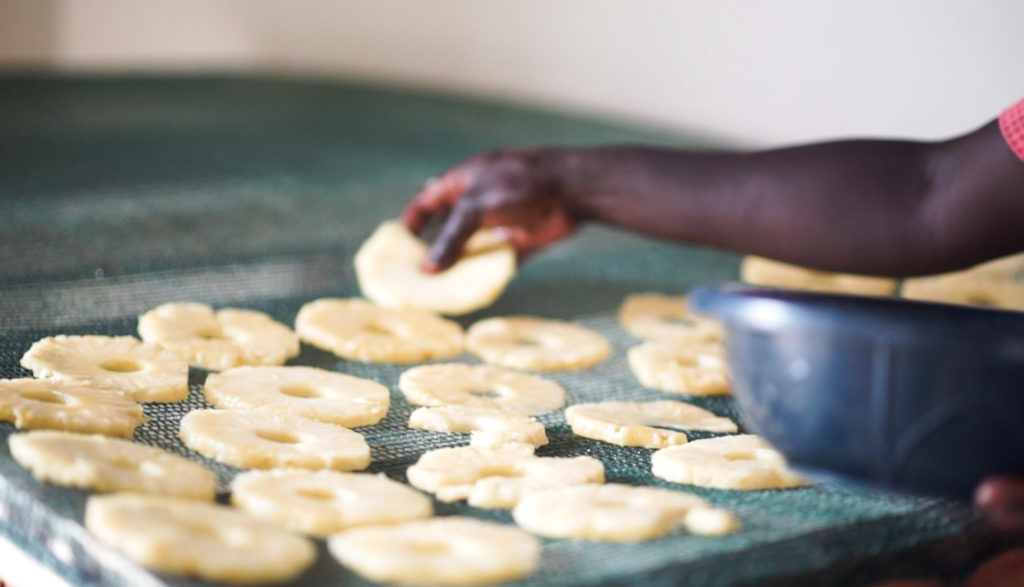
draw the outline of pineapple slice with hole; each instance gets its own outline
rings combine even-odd
[[[373,425],[380,421],[387,413],[390,403],[390,393],[387,387],[371,380],[311,367],[297,366],[261,366],[257,367],[239,367],[208,376],[203,389],[204,396],[214,407],[241,411],[258,410],[274,413],[295,415],[349,427]]]
[[[477,322],[469,328],[466,338],[466,349],[487,363],[517,369],[542,371],[577,370],[588,368],[604,361],[611,353],[611,345],[605,337],[596,332],[572,323],[529,316],[491,317]]]
[[[212,472],[192,461],[159,448],[103,436],[54,431],[33,431],[9,436],[8,442],[12,456],[20,464],[31,471],[37,479],[59,485],[102,492],[132,492],[162,494],[194,499],[209,500],[215,496],[216,478]]]
[[[466,499],[471,506],[483,508],[511,508],[525,495],[533,491],[578,484],[604,483],[604,468],[602,462],[592,457],[539,457],[533,454],[533,447],[525,444],[508,444],[496,450],[472,446],[444,448],[426,452],[407,471],[408,482],[417,488],[434,494],[440,501],[451,502]]]
[[[408,428],[453,433],[471,433],[471,445],[486,448],[497,448],[512,443],[522,443],[537,447],[547,444],[548,440],[544,426],[527,416],[495,409],[456,405],[437,407],[425,407],[414,410],[408,420]]]
[[[629,295],[623,300],[618,312],[618,319],[622,328],[632,335],[643,340],[682,344],[722,342],[724,331],[716,321],[690,313],[686,298],[682,296],[671,296],[655,293],[638,293]]]
[[[665,392],[704,396],[725,395],[732,394],[724,358],[724,350],[719,343],[699,343],[686,345],[669,343],[649,342],[629,349],[627,356],[628,363],[633,374],[642,385]]]
[[[207,305],[198,303],[166,303],[139,316],[138,329],[141,339],[158,345],[196,366],[211,370],[220,370],[243,365],[280,365],[299,353],[299,340],[297,335],[287,326],[258,311],[232,308],[226,308],[215,311]]]
[[[600,402],[574,405],[565,410],[566,420],[576,435],[622,446],[636,446],[654,448],[685,444],[688,440],[685,433],[663,428],[667,427],[714,432],[734,433],[739,429],[732,420],[718,416],[697,406],[682,402],[665,400],[648,402]]]
[[[315,561],[317,552],[311,541],[222,505],[162,497],[127,494],[91,497],[86,504],[84,520],[85,527],[101,541],[147,568],[163,573],[234,584],[261,584],[283,582],[297,577]]]
[[[513,517],[518,525],[529,532],[550,538],[618,542],[632,542],[656,539],[687,525],[688,515],[694,511],[711,509],[705,500],[691,493],[651,487],[641,487],[618,484],[572,486],[534,493],[523,498],[513,510]],[[726,518],[719,518],[723,525],[715,528],[711,515],[693,518],[705,526],[693,525],[704,533],[725,532],[734,527],[726,528]]]
[[[539,540],[517,528],[466,517],[452,516],[405,522],[401,524],[350,529],[328,540],[329,551],[344,566],[370,581],[440,585],[483,585],[523,579],[535,572],[540,563],[541,547]]]
[[[232,504],[251,515],[294,531],[322,537],[356,526],[396,523],[431,516],[433,512],[432,502],[427,496],[403,484],[389,479],[384,474],[350,473],[324,470],[314,471],[299,469],[276,469],[268,471],[250,471],[237,475],[232,483]]]
[[[750,490],[789,488],[803,486],[807,483],[788,467],[783,456],[760,437],[753,435],[734,435],[698,440],[683,445],[664,448],[654,453],[651,458],[653,475],[672,482],[719,489]]]
[[[55,379],[20,379],[0,380],[0,420],[13,422],[18,429],[48,429],[131,438],[136,428],[146,421],[141,406],[127,395],[115,390],[92,387],[79,383]]]
[[[399,387],[408,401],[414,404],[435,407],[453,405],[501,410],[528,415],[538,415],[561,408],[565,402],[565,391],[560,385],[550,380],[534,375],[494,366],[448,363],[420,366],[407,370],[400,376]]]
[[[225,464],[245,469],[266,469],[282,467],[298,467],[311,469],[362,470],[370,464],[370,449],[362,435],[343,427],[299,416],[258,412],[244,412],[225,410],[193,410],[181,420],[179,436],[187,447],[206,457]]]
[[[21,365],[32,371],[35,377],[61,379],[124,392],[139,402],[180,402],[188,397],[188,363],[163,349],[129,336],[110,337],[93,335],[81,336],[59,335],[45,338],[34,343],[21,359]]]
[[[383,308],[361,299],[322,298],[308,303],[301,308],[296,319],[295,330],[303,341],[348,360],[378,363],[407,363],[453,357],[463,351],[463,332],[458,324],[421,310]]]

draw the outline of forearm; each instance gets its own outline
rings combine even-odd
[[[1024,193],[1016,191],[1018,206],[1013,210],[1013,177],[1008,188],[1001,177],[989,190],[983,210],[973,210],[971,192],[987,186],[979,170],[962,168],[965,161],[982,168],[989,157],[1003,176],[1020,166],[1020,188],[1024,188],[1024,166],[990,136],[999,130],[986,127],[955,141],[936,143],[870,140],[828,143],[749,153],[697,152],[629,146],[601,147],[564,152],[560,164],[567,204],[581,218],[602,221],[661,237],[762,255],[822,269],[874,274],[907,275],[944,271],[1024,248]]]

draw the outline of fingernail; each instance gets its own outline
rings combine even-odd
[[[431,273],[435,273],[441,268],[438,262],[428,259],[423,261],[421,265],[421,269],[426,272]]]

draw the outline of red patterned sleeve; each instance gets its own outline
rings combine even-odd
[[[999,125],[1004,138],[1012,151],[1024,162],[1024,98],[1002,112],[999,118]]]

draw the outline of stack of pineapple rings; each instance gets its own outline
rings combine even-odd
[[[487,318],[464,330],[436,313],[462,314],[488,306],[499,295],[515,272],[513,249],[485,230],[471,239],[466,258],[441,275],[425,275],[418,270],[427,247],[398,223],[384,223],[356,254],[357,275],[368,300],[328,298],[311,301],[299,310],[294,330],[259,311],[170,302],[142,314],[137,327],[141,340],[128,336],[53,336],[34,343],[21,361],[37,378],[0,380],[0,419],[32,431],[10,436],[11,455],[41,480],[109,494],[88,500],[84,524],[100,539],[154,570],[218,581],[244,583],[285,581],[297,576],[316,559],[316,547],[304,535],[328,539],[329,551],[345,566],[372,580],[445,584],[479,584],[523,578],[539,567],[540,536],[608,541],[649,540],[683,528],[697,534],[716,535],[736,530],[737,518],[694,495],[674,490],[604,484],[604,464],[591,456],[539,456],[533,451],[548,442],[545,427],[534,418],[565,407],[567,393],[558,383],[527,371],[581,370],[599,364],[613,352],[604,336],[575,324],[527,316]],[[682,401],[577,403],[564,416],[577,435],[615,444],[663,449],[654,455],[654,474],[681,483],[739,489],[798,486],[779,454],[753,436],[720,437],[691,442],[676,428],[736,433],[734,422]],[[642,384],[671,393],[706,395],[728,393],[717,326],[688,315],[684,299],[643,294],[627,298],[619,313],[624,329],[647,342],[629,352],[629,364]],[[371,448],[356,427],[375,426],[390,411],[391,391],[379,382],[313,367],[283,364],[299,354],[300,340],[354,362],[406,363],[453,358],[467,350],[487,364],[439,363],[410,367],[396,384],[407,402],[421,406],[408,418],[409,429],[470,435],[470,444],[425,452],[407,472],[410,487],[383,476],[358,472],[370,466]],[[201,392],[211,409],[192,410],[180,422],[179,437],[187,448],[202,457],[244,470],[231,482],[231,507],[214,504],[217,476],[195,461],[129,440],[146,420],[139,402],[181,402],[189,397],[189,365],[210,371]],[[432,500],[416,488],[446,502],[462,500],[481,508],[510,508],[520,529],[464,517],[434,518]]]

